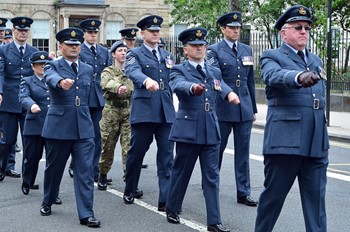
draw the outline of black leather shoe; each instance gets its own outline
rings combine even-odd
[[[68,173],[71,178],[75,177],[74,176],[73,170],[70,166],[68,169]]]
[[[143,191],[138,189],[137,188],[136,192],[132,193],[132,196],[137,199],[141,198],[143,195]]]
[[[215,224],[213,225],[208,225],[207,229],[208,231],[219,232],[229,232],[231,231],[226,228],[221,224]]]
[[[42,216],[47,216],[51,215],[51,206],[49,206],[44,203],[41,205],[40,212]]]
[[[163,212],[167,211],[166,210],[166,203],[164,202],[159,202],[158,205],[158,211]]]
[[[99,220],[98,220],[93,217],[87,217],[89,218],[85,218],[80,220],[80,224],[85,225],[89,227],[100,227],[101,224]]]
[[[58,197],[56,197],[54,204],[58,205],[62,204],[62,200]]]
[[[31,184],[29,188],[32,189],[36,190],[39,189],[39,184],[35,183],[32,185]]]
[[[0,181],[3,181],[5,177],[5,173],[1,170],[0,171]]]
[[[177,213],[172,212],[168,210],[166,210],[166,214],[167,220],[168,222],[174,224],[178,224],[180,223],[180,219]]]
[[[107,185],[112,185],[113,180],[111,178],[107,178]]]
[[[123,198],[125,204],[132,204],[134,203],[134,199],[133,195],[128,193],[124,193]]]
[[[98,183],[98,189],[102,191],[105,191],[107,188],[107,175],[105,174],[100,173]]]
[[[22,184],[21,189],[24,195],[28,195],[30,190],[30,185],[23,181]]]
[[[20,178],[21,177],[20,173],[16,172],[18,171],[13,170],[9,170],[5,172],[6,176],[8,176],[14,178]]]
[[[141,167],[145,169],[148,168],[148,164],[142,164],[142,166]]]
[[[256,201],[250,196],[246,196],[244,197],[238,198],[237,203],[244,204],[248,206],[256,207],[258,205],[258,201]]]

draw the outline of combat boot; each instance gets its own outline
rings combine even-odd
[[[107,189],[107,183],[108,185],[107,178],[107,174],[104,174],[100,173],[98,183],[98,189],[104,191]]]

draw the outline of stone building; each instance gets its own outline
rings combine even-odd
[[[72,26],[79,27],[79,22],[84,19],[89,18],[96,18],[100,19],[102,23],[100,27],[99,43],[108,45],[109,46],[118,39],[120,38],[119,30],[125,27],[134,27],[139,20],[146,16],[154,14],[160,15],[164,18],[164,22],[162,26],[162,36],[167,36],[171,35],[174,29],[169,27],[169,7],[163,3],[163,0],[31,0],[1,0],[0,7],[0,17],[8,18],[7,27],[11,28],[12,26],[10,19],[17,16],[25,16],[33,18],[34,22],[32,25],[29,43],[41,50],[49,51],[57,51],[58,46],[55,37],[56,32],[64,28]]]

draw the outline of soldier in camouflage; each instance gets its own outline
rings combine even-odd
[[[113,58],[113,65],[105,68],[101,75],[101,87],[104,92],[104,96],[106,99],[106,103],[102,113],[102,118],[100,122],[102,145],[102,151],[99,163],[100,175],[99,173],[98,188],[100,190],[107,190],[107,174],[110,170],[114,159],[114,152],[119,136],[122,149],[122,159],[124,175],[125,177],[126,163],[126,156],[130,146],[130,138],[131,132],[129,120],[130,108],[130,100],[133,89],[133,85],[132,81],[128,79],[124,72],[124,64],[126,56],[127,46],[121,41],[117,41],[112,46],[110,51]]]

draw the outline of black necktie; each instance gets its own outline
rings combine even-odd
[[[21,46],[19,48],[21,56],[23,57],[24,55],[24,51],[23,53],[24,48],[25,47]]]
[[[93,53],[94,56],[96,56],[96,51],[94,46],[91,46],[90,48],[92,53]]]
[[[299,50],[297,53],[301,59],[305,62],[305,57],[303,51]]]
[[[237,56],[237,52],[236,45],[234,42],[232,48],[233,53]]]
[[[158,61],[157,52],[154,48],[152,51],[153,54],[156,58]]]
[[[203,78],[206,78],[206,75],[203,70],[201,65],[198,64],[196,67],[196,68],[200,74],[201,74]]]
[[[76,75],[78,74],[77,65],[74,61],[71,65],[71,66],[73,70]]]

